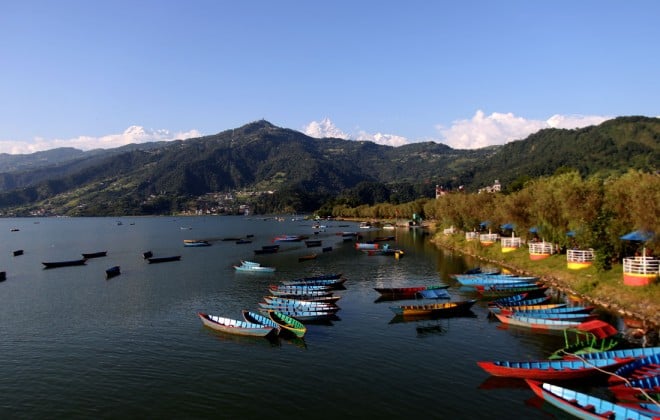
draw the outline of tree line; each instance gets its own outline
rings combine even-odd
[[[555,243],[563,247],[592,248],[596,251],[596,266],[600,269],[608,269],[612,261],[628,254],[640,244],[621,240],[620,236],[635,230],[640,230],[658,233],[645,245],[660,252],[660,174],[631,170],[622,175],[602,178],[596,176],[582,177],[578,171],[570,170],[547,177],[542,177],[527,181],[519,190],[506,193],[450,193],[435,199],[423,198],[402,204],[380,203],[372,205],[349,206],[345,204],[334,205],[331,211],[333,216],[369,219],[385,219],[410,218],[416,214],[427,220],[434,220],[439,228],[452,227],[464,231],[479,231],[492,229],[495,234],[503,224],[514,224],[516,236],[531,237],[530,228],[543,240]]]

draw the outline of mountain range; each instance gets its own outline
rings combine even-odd
[[[397,147],[381,145],[371,142],[330,138],[316,139],[294,130],[278,127],[264,120],[253,122],[212,135],[180,141],[133,144],[113,149],[98,149],[85,152],[68,147],[24,155],[0,154],[0,210],[3,214],[26,215],[46,206],[55,214],[104,215],[167,213],[181,208],[183,203],[208,193],[244,190],[312,194],[317,198],[311,205],[336,197],[361,184],[394,186],[401,185],[440,185],[450,190],[462,186],[469,192],[491,184],[497,179],[506,189],[533,178],[550,175],[563,168],[577,169],[583,176],[614,175],[633,169],[657,172],[660,159],[660,119],[632,116],[609,120],[599,125],[576,129],[544,129],[526,138],[503,145],[471,150],[461,150],[433,142],[415,143]],[[310,211],[314,208],[297,208],[298,211]]]

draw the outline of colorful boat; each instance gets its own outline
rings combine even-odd
[[[379,244],[377,243],[364,243],[356,242],[355,244],[355,248],[359,250],[375,250],[379,248]]]
[[[245,321],[250,323],[264,325],[273,328],[277,330],[278,335],[280,331],[280,325],[276,323],[270,318],[259,313],[252,312],[248,310],[242,310],[241,312],[243,317]]]
[[[307,329],[303,323],[296,319],[278,311],[272,310],[266,310],[265,312],[271,320],[278,324],[281,328],[281,334],[287,331],[292,334],[299,338],[303,338],[307,330]]]
[[[298,261],[301,262],[312,260],[317,258],[317,254],[313,253],[315,254],[311,254],[298,257]]]
[[[585,322],[591,320],[596,319],[597,315],[588,313],[578,312],[556,312],[549,310],[541,311],[540,309],[535,311],[503,311],[501,314],[506,316],[542,319],[566,321],[574,321]]]
[[[527,304],[504,306],[491,306],[489,303],[489,309],[491,313],[501,313],[507,315],[527,311],[544,311],[557,310],[568,307],[566,303],[543,303],[539,304]]]
[[[259,324],[206,314],[201,312],[197,314],[204,325],[217,331],[237,335],[259,337],[265,337],[277,334],[277,330],[275,328]]]
[[[330,299],[323,301],[314,301],[291,298],[284,298],[273,296],[265,296],[264,299],[267,303],[271,303],[289,305],[298,305],[310,307],[336,307],[335,302],[341,297],[337,296],[331,296]]]
[[[276,236],[273,240],[275,242],[299,242],[306,238],[308,238],[302,235],[278,235],[280,236]]]
[[[490,297],[505,296],[527,292],[529,297],[539,297],[545,294],[548,288],[544,286],[527,285],[527,284],[522,283],[518,285],[513,284],[505,285],[475,286],[475,290],[483,297]]]
[[[293,280],[280,281],[281,285],[290,286],[329,286],[334,289],[342,288],[347,279],[342,277],[340,273],[337,278],[316,278],[312,277]]]
[[[185,248],[186,247],[201,247],[210,246],[211,244],[206,240],[198,240],[186,239],[184,240],[183,240]]]
[[[604,400],[593,396],[555,385],[531,380],[525,380],[536,395],[552,405],[578,418],[585,419],[616,419],[639,420],[653,420],[654,416],[642,413],[640,411]]]
[[[274,273],[277,269],[274,267],[270,267],[262,266],[258,263],[249,261],[241,261],[241,265],[234,265],[233,268],[238,272],[261,273]]]
[[[442,290],[447,289],[450,285],[440,284],[435,285],[420,286],[398,287],[391,287],[385,288],[381,287],[377,288],[374,288],[382,297],[387,298],[391,298],[391,300],[394,300],[410,298],[415,298],[418,293],[427,290]]]
[[[605,359],[585,361],[581,360],[542,360],[520,361],[480,361],[476,363],[485,371],[494,376],[527,379],[532,379],[544,381],[565,380],[572,380],[596,376],[600,374],[605,374],[614,370],[632,360],[634,358],[613,358],[611,359]]]
[[[426,289],[419,292],[415,296],[426,299],[451,299],[451,296],[446,289],[435,288],[437,289]]]
[[[612,385],[623,382],[627,379],[641,379],[647,377],[651,377],[660,375],[660,354],[656,353],[645,357],[635,359],[629,363],[616,370],[614,373],[616,375],[609,377],[608,382]]]
[[[336,311],[316,311],[294,310],[286,308],[263,308],[266,309],[271,309],[288,316],[294,318],[299,321],[304,322],[326,321],[331,320],[336,318]]]
[[[581,323],[580,321],[558,320],[549,319],[518,316],[508,316],[500,314],[494,314],[500,322],[506,325],[511,325],[519,327],[529,328],[535,330],[557,330],[555,331],[563,330],[567,328],[577,328]]]
[[[466,301],[459,301],[433,304],[411,305],[405,305],[390,307],[390,309],[397,315],[407,316],[434,315],[445,315],[449,316],[467,313],[476,302],[476,300],[468,300]]]
[[[614,348],[621,342],[621,337],[617,329],[611,325],[601,320],[592,320],[581,324],[574,328],[568,328],[563,331],[565,343],[564,347],[553,352],[548,359],[560,359],[570,355],[578,355],[583,357],[591,353],[603,352]]]
[[[488,306],[505,306],[528,305],[534,305],[543,303],[548,302],[552,298],[549,296],[543,296],[535,297],[526,292],[521,293],[510,296],[504,296],[496,299],[490,302],[488,302]]]
[[[643,358],[654,355],[660,354],[660,349],[659,345],[654,347],[639,347],[618,349],[581,355],[580,358],[587,360],[614,358]]]
[[[644,393],[648,395],[652,394],[656,394],[656,397],[660,396],[660,375],[656,376],[648,377],[637,379],[633,379],[621,384],[609,386],[609,391],[615,396],[617,400],[622,401],[639,400],[640,395],[644,400],[646,397]]]
[[[324,303],[308,304],[285,303],[281,302],[258,302],[260,309],[273,310],[277,310],[286,313],[294,311],[300,312],[301,311],[305,312],[307,311],[322,312],[337,313],[340,309],[338,306]]]

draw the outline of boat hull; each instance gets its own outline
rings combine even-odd
[[[491,375],[496,376],[545,381],[570,380],[586,378],[600,375],[604,375],[615,370],[619,367],[632,360],[632,358],[625,358],[621,359],[606,359],[586,361],[578,360],[549,360],[527,361],[480,361],[476,363],[484,370]]]
[[[225,333],[236,335],[258,337],[265,337],[274,334],[275,330],[274,328],[258,324],[255,324],[243,321],[235,320],[228,318],[219,317],[202,313],[197,313],[204,326],[211,328],[211,329]]]
[[[86,258],[82,258],[84,259],[76,260],[65,261],[51,262],[42,262],[46,269],[56,268],[60,267],[73,266],[85,265],[86,263]]]

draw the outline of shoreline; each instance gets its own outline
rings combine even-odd
[[[600,307],[622,318],[627,330],[621,332],[629,342],[639,342],[649,345],[658,345],[660,341],[660,311],[657,307],[660,302],[653,300],[650,304],[636,310],[628,306],[620,299],[609,299],[605,297],[599,297],[593,294],[579,292],[572,287],[569,280],[562,278],[563,271],[552,270],[543,274],[501,259],[489,258],[485,253],[481,253],[467,247],[457,246],[449,241],[443,241],[436,228],[436,223],[432,221],[424,221],[422,226],[431,233],[430,241],[437,247],[466,255],[487,263],[515,272],[521,275],[535,276],[556,291]],[[378,224],[392,222],[391,220],[381,220],[371,219],[370,222]],[[401,219],[396,219],[394,223],[399,228],[408,227],[401,223]]]

